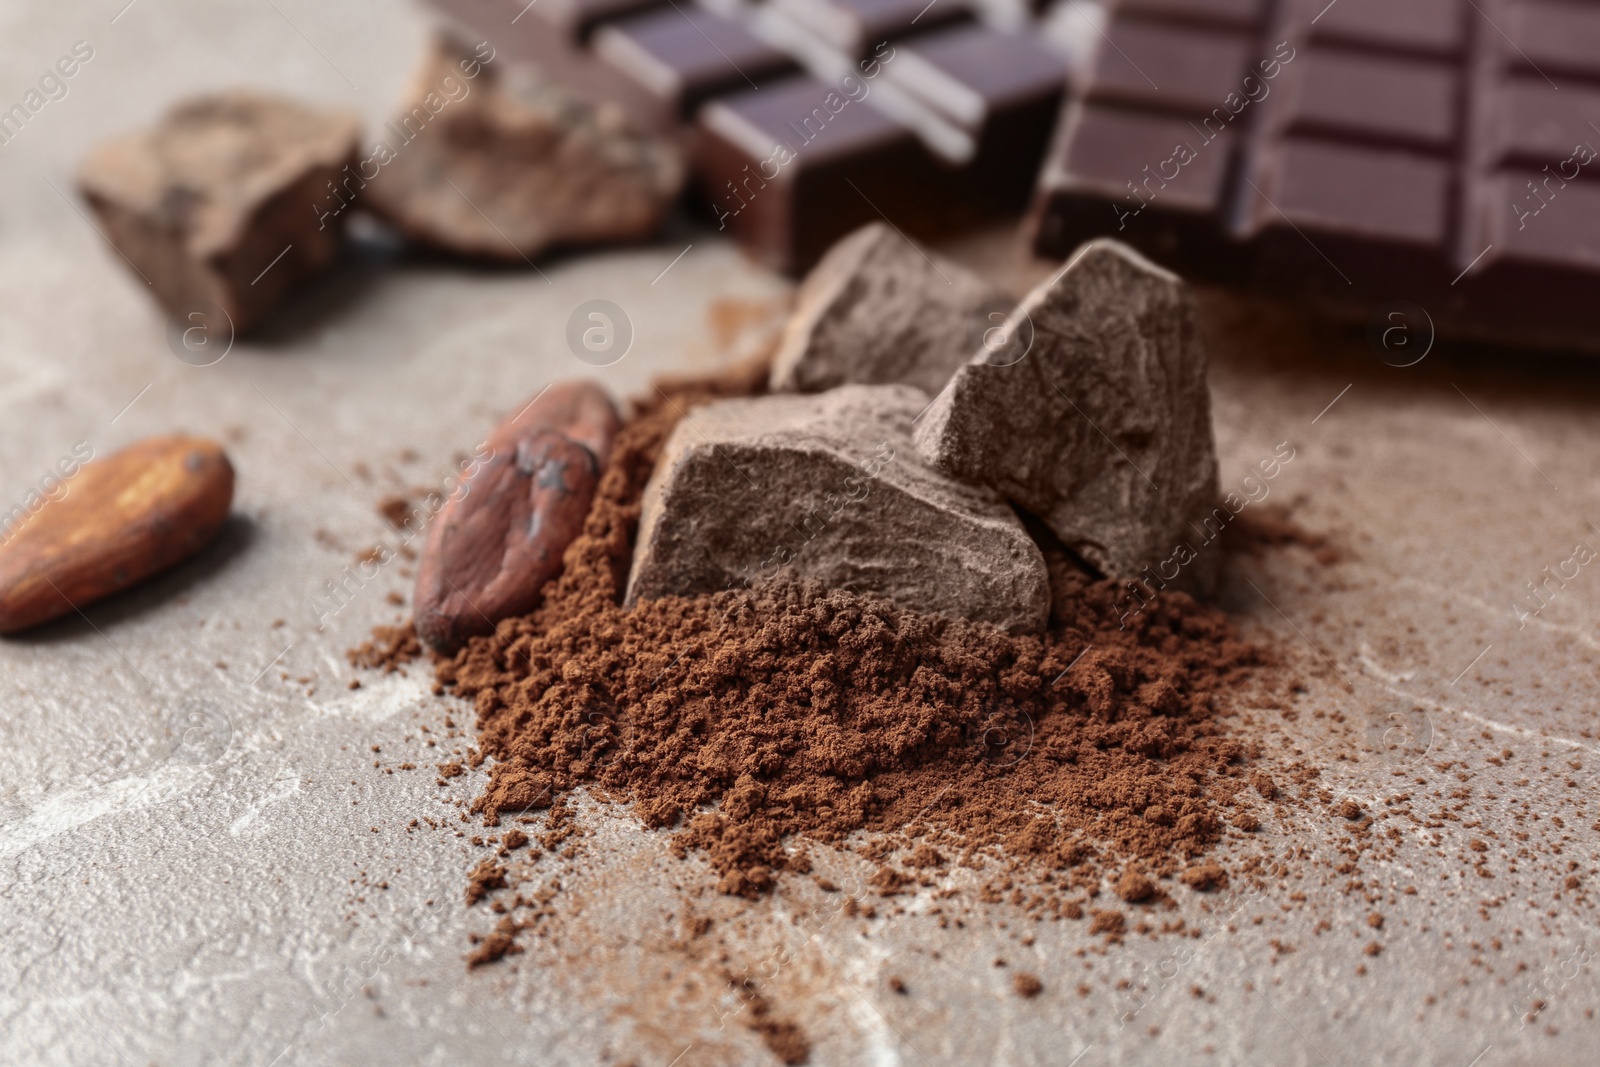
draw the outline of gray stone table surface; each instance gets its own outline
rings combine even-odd
[[[1135,937],[1107,947],[1080,922],[1034,923],[1003,904],[973,909],[960,929],[930,919],[925,894],[872,921],[839,915],[807,881],[755,903],[692,893],[706,872],[617,809],[583,800],[584,853],[561,871],[559,935],[472,973],[461,958],[494,917],[463,905],[464,876],[480,856],[456,807],[483,779],[386,772],[404,759],[431,766],[466,740],[425,747],[448,713],[469,724],[471,710],[432,695],[420,668],[350,688],[344,649],[404,613],[387,594],[409,591],[404,561],[384,569],[319,628],[314,598],[388,531],[373,506],[387,491],[436,484],[491,423],[550,380],[590,372],[620,397],[640,391],[654,372],[713,365],[712,300],[779,301],[790,291],[710,233],[685,226],[651,247],[553,259],[519,272],[357,254],[261,338],[200,369],[169,352],[163,317],[85,219],[71,191],[72,168],[96,139],[149,121],[182,93],[242,82],[348,106],[381,120],[422,51],[425,19],[407,6],[281,0],[103,0],[0,8],[0,104],[10,107],[76,39],[91,42],[95,56],[0,154],[0,500],[9,509],[79,440],[101,453],[173,427],[222,438],[240,472],[234,519],[214,549],[147,587],[0,646],[0,1064],[215,1064],[469,1063],[699,1065],[776,1062],[741,1016],[724,974],[757,972],[775,1012],[806,1030],[813,1064],[1423,1064],[1453,1067],[1596,1062],[1596,697],[1600,573],[1586,565],[1535,602],[1525,588],[1600,538],[1600,390],[1589,364],[1432,354],[1413,368],[1386,367],[1364,346],[1271,309],[1205,296],[1222,484],[1231,489],[1284,440],[1296,450],[1262,503],[1287,505],[1342,558],[1291,545],[1229,560],[1219,600],[1302,684],[1236,694],[1268,768],[1317,767],[1332,804],[1347,796],[1380,813],[1404,792],[1420,818],[1381,821],[1391,855],[1344,866],[1348,825],[1320,808],[1284,808],[1248,840],[1230,838],[1221,858],[1276,857],[1260,881],[1176,899],[1199,938]],[[625,308],[636,335],[625,358],[585,367],[565,345],[567,316],[593,298]],[[1044,272],[1002,231],[940,249],[1020,291]],[[685,907],[716,920],[714,950],[681,938]],[[819,866],[844,883],[863,874],[853,856],[819,855]],[[1026,1000],[1011,991],[1014,970],[1037,972],[1045,991]]]

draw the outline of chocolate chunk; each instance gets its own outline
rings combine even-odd
[[[1048,584],[1042,555],[1010,508],[992,491],[944,477],[921,462],[911,441],[910,426],[927,399],[912,387],[848,385],[814,397],[788,395],[719,401],[691,411],[669,439],[645,493],[626,602],[743,588],[782,573],[883,595],[912,610],[983,621],[1013,632],[1039,631],[1047,620]]]
[[[95,149],[81,165],[77,180],[111,243],[170,312],[196,301],[208,301],[225,310],[237,332],[247,331],[285,294],[329,265],[338,251],[342,222],[316,211],[345,167],[354,162],[360,122],[351,114],[316,110],[282,98],[238,92],[192,99],[173,108],[155,128],[109,141]]]
[[[872,223],[837,243],[804,280],[772,366],[771,386],[774,391],[816,392],[847,384],[912,384],[932,397],[981,345],[992,312],[1001,323],[1010,306],[997,289],[951,261],[929,254],[883,223]]]
[[[430,527],[419,565],[413,603],[417,635],[435,649],[450,653],[472,635],[491,633],[500,620],[528,613],[538,605],[545,584],[560,573],[564,551],[581,530],[618,426],[617,414],[602,389],[586,381],[553,386],[489,435],[487,456],[441,510]]]
[[[0,633],[14,633],[73,612],[172,566],[202,550],[220,532],[230,510],[235,472],[220,446],[208,440],[180,435],[145,439],[97,462],[63,461],[55,490],[30,510],[19,508],[0,518]]]
[[[1204,524],[1219,496],[1206,376],[1206,351],[1191,298],[1182,282],[1115,241],[1096,241],[1079,250],[1065,268],[1025,297],[1014,317],[1031,320],[1033,342],[1023,358],[998,366],[981,353],[958,372],[918,424],[916,442],[925,459],[955,477],[991,485],[1042,520],[1075,552],[1110,576],[1135,578],[1203,595],[1213,587],[1219,555],[1203,546],[1216,536]]]
[[[542,82],[532,68],[495,69],[439,40],[420,70],[408,97],[415,104],[385,128],[390,137],[374,155],[378,174],[358,196],[410,238],[453,253],[521,263],[555,245],[640,240],[653,234],[682,186],[683,166],[677,150],[660,139],[631,130],[618,109],[593,105],[565,90]],[[438,87],[463,86],[447,98]],[[464,78],[464,70],[476,68],[476,76]]]

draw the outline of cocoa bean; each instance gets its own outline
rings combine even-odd
[[[195,554],[217,535],[228,515],[234,488],[234,471],[222,448],[214,442],[189,436],[165,436],[134,443],[104,460],[88,463],[62,486],[64,492],[0,536],[0,633],[14,633],[62,616],[124,589]]]
[[[491,633],[500,620],[525,614],[537,607],[545,584],[560,572],[565,549],[581,531],[620,420],[604,390],[586,381],[553,386],[489,435],[490,456],[443,507],[431,525],[419,565],[414,605],[416,632],[429,646],[444,652],[454,651],[470,636]]]

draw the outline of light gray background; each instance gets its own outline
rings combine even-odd
[[[1586,365],[1429,359],[1405,372],[1380,366],[1365,349],[1255,307],[1210,297],[1217,432],[1226,484],[1287,439],[1298,452],[1271,492],[1350,556],[1332,567],[1293,547],[1230,567],[1222,601],[1288,665],[1237,698],[1238,729],[1262,739],[1269,770],[1300,761],[1377,813],[1403,791],[1419,818],[1385,818],[1394,856],[1338,872],[1346,825],[1321,811],[1284,811],[1222,854],[1286,856],[1282,871],[1202,900],[1180,890],[1181,915],[1202,938],[1141,938],[1104,949],[1079,922],[1035,925],[1005,907],[969,909],[963,929],[938,927],[925,895],[874,921],[846,918],[807,882],[754,905],[702,891],[705,871],[617,812],[586,803],[584,855],[526,870],[525,893],[560,880],[552,937],[504,964],[468,974],[460,957],[494,916],[462,906],[464,875],[482,853],[442,824],[478,786],[472,774],[439,789],[430,770],[382,773],[405,759],[429,767],[461,741],[427,749],[418,726],[471,715],[432,696],[420,670],[348,689],[343,650],[404,612],[384,599],[410,583],[397,562],[319,632],[310,599],[387,530],[372,508],[385,491],[437,484],[489,425],[552,379],[592,372],[623,397],[658,373],[717,361],[704,311],[713,298],[770,301],[788,290],[710,234],[686,229],[650,248],[542,262],[543,275],[354,256],[327,285],[213,368],[188,368],[167,351],[163,317],[82,214],[72,192],[73,166],[99,138],[149,122],[182,93],[239,83],[385,116],[420,53],[426,20],[407,5],[111,0],[98,4],[11,4],[0,12],[0,103],[9,106],[79,38],[96,56],[0,155],[0,500],[8,508],[81,439],[102,455],[143,436],[180,429],[224,439],[240,475],[233,524],[207,555],[137,592],[0,647],[0,1063],[468,1063],[699,1065],[768,1062],[724,976],[758,974],[776,1013],[805,1027],[817,1064],[1412,1063],[1448,1066],[1594,1062],[1595,968],[1595,628],[1600,572],[1587,567],[1524,629],[1509,602],[1580,539],[1600,548],[1596,390]],[[626,359],[594,373],[564,347],[567,314],[590,298],[625,307],[638,334]],[[1021,287],[1044,272],[999,232],[948,249]],[[1380,743],[1395,699],[1428,750],[1386,751]],[[1029,1002],[1009,992],[1013,970],[1038,972],[1047,990]],[[848,886],[865,871],[850,858],[824,857],[822,866]],[[689,914],[715,917],[707,938],[682,939]],[[1470,840],[1485,841],[1489,879],[1472,871]],[[1307,691],[1286,696],[1285,673],[1299,673]]]

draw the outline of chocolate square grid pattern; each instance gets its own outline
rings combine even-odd
[[[1093,0],[1063,0],[1075,14],[1068,28],[1047,33],[1027,0],[667,0],[432,0],[457,35],[494,45],[498,62],[532,62],[549,78],[623,108],[637,124],[674,138],[691,154],[697,202],[757,258],[779,270],[804,272],[839,236],[880,217],[909,233],[927,236],[966,221],[1022,210],[1028,200],[1077,56],[1089,54],[1085,41],[1097,34]]]
[[[1600,270],[1600,7],[1563,0],[1128,0],[1116,10],[1080,95],[1064,109],[1031,214],[1035,247],[1042,255],[1063,256],[1085,238],[1112,234],[1191,276],[1241,281],[1278,293],[1311,298],[1340,314],[1361,316],[1397,300],[1421,304],[1439,330],[1464,337],[1600,349],[1590,309]]]

